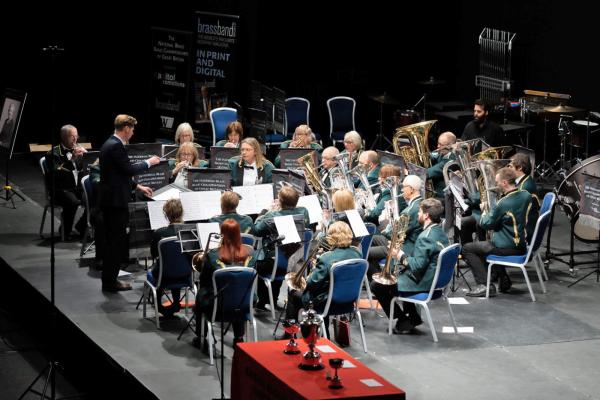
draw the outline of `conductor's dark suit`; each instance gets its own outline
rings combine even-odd
[[[130,164],[129,157],[123,144],[119,138],[113,135],[105,141],[100,150],[100,173],[99,200],[105,222],[107,251],[104,252],[102,280],[103,286],[110,285],[116,282],[119,270],[120,256],[124,253],[127,242],[128,204],[131,198],[131,193],[136,185],[132,177],[148,168],[148,164],[144,162]]]

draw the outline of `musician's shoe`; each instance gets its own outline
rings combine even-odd
[[[266,303],[257,303],[254,305],[254,309],[260,311],[269,311],[271,310],[266,307]]]
[[[499,284],[499,288],[500,292],[505,293],[507,293],[510,289],[512,285],[512,283],[510,277],[506,274],[500,276]]]
[[[410,321],[402,319],[402,320],[398,319],[394,328],[393,329],[393,333],[396,334],[410,334],[414,333],[414,327]]]
[[[132,286],[129,284],[118,281],[115,282],[111,284],[102,284],[102,291],[113,292],[124,291],[131,290]]]
[[[476,286],[475,286],[471,291],[466,294],[466,296],[473,297],[485,297],[486,293],[486,285],[484,284],[480,284]],[[496,288],[494,284],[492,284],[494,283],[490,284],[489,295],[491,297],[496,295]]]

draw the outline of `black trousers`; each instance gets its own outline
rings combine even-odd
[[[507,248],[496,248],[493,243],[489,241],[480,241],[465,244],[463,247],[462,254],[464,259],[471,269],[477,284],[486,284],[487,280],[487,266],[486,257],[491,254],[503,256],[514,255],[521,255],[525,253],[525,249]],[[492,281],[495,281],[500,276],[506,275],[506,271],[504,267],[500,266],[496,266],[492,272]]]
[[[102,209],[105,231],[105,240],[107,248],[103,255],[102,284],[114,284],[117,279],[123,254],[128,247],[127,225],[128,223],[128,209],[119,207],[106,207]]]
[[[463,246],[468,243],[473,242],[473,233],[477,233],[477,235],[480,241],[485,241],[485,231],[481,229],[477,223],[476,219],[472,216],[466,216],[461,218],[461,223],[460,236],[461,242]]]
[[[379,302],[382,308],[388,317],[390,316],[390,305],[392,298],[399,295],[408,296],[416,293],[410,292],[399,292],[396,285],[382,285],[374,281],[372,281],[370,285],[372,293],[376,295]],[[394,316],[398,318],[398,321],[408,320],[415,325],[416,325],[422,321],[417,311],[415,303],[404,302],[401,310],[397,303],[394,303]]]
[[[369,266],[367,272],[367,277],[369,282],[371,282],[373,274],[382,271],[379,265],[379,261],[386,258],[388,253],[389,243],[388,239],[381,235],[374,235],[370,250],[369,249],[368,260]]]
[[[63,210],[62,213],[64,226],[62,226],[65,236],[70,234],[73,227],[74,218],[78,208],[81,204],[81,200],[78,193],[74,190],[57,190],[55,192],[55,200],[56,204],[61,206]],[[85,212],[78,222],[76,228],[82,234],[86,223],[86,215]]]

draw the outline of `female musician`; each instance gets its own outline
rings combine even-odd
[[[226,219],[221,225],[220,230],[222,239],[220,248],[209,250],[205,256],[203,265],[199,279],[199,287],[196,299],[196,314],[204,313],[209,320],[211,318],[214,304],[213,294],[213,285],[212,278],[215,271],[222,268],[233,265],[249,267],[254,268],[253,247],[241,243],[240,225],[233,219]],[[234,320],[232,323],[234,334],[234,346],[238,343],[243,341],[245,324],[243,320]],[[193,342],[198,347],[200,343],[200,339],[197,335]],[[196,334],[198,335],[200,331],[200,324],[198,324]],[[207,351],[207,345],[202,351]]]
[[[176,144],[180,145],[184,143],[189,142],[193,143],[197,147],[201,147],[200,145],[195,143],[194,133],[192,128],[190,124],[186,122],[179,124],[176,130],[175,136],[175,140]]]
[[[391,200],[391,194],[389,188],[383,188],[377,200],[376,207],[371,210],[368,210],[365,215],[365,220],[373,223],[377,225],[379,224],[379,218],[384,210],[386,201]],[[381,169],[379,173],[379,179],[380,183],[383,183],[387,177],[394,176],[401,176],[401,172],[400,167],[389,164],[385,164]],[[402,210],[406,205],[404,201],[404,206],[400,205],[400,210]]]
[[[360,154],[362,151],[362,139],[359,133],[355,131],[350,131],[345,134],[344,139],[344,144],[345,150],[339,154],[349,154],[349,159],[350,160],[346,159],[348,163],[347,167],[349,171],[350,170],[358,165],[358,161]]]
[[[324,253],[319,257],[314,268],[307,278],[305,290],[302,292],[291,290],[288,295],[288,303],[286,314],[286,319],[297,319],[298,312],[302,307],[306,308],[312,300],[314,308],[318,312],[322,312],[324,306],[327,301],[330,281],[330,271],[333,264],[337,262],[352,259],[362,258],[362,253],[356,248],[351,246],[353,234],[347,223],[339,221],[332,224],[329,229],[327,240],[331,250]],[[326,327],[328,322],[326,319]]]
[[[246,138],[241,141],[240,150],[241,155],[233,157],[228,160],[229,168],[231,172],[232,186],[246,186],[264,183],[272,183],[272,171],[274,168],[273,164],[265,158],[261,151],[259,143],[256,139],[252,138]]]
[[[199,155],[197,149],[192,142],[183,142],[180,146],[177,152],[175,160],[170,160],[169,164],[172,168],[172,175],[171,179],[174,180],[174,183],[180,186],[187,187],[187,167],[207,167],[208,163],[204,160],[199,160]]]
[[[242,124],[238,121],[233,121],[227,125],[225,133],[225,139],[221,140],[214,145],[217,147],[239,147],[241,141],[243,137],[243,128]]]
[[[316,150],[319,152],[323,149],[321,145],[313,141],[314,135],[311,129],[308,125],[302,124],[297,127],[294,132],[293,139],[284,142],[280,144],[280,149],[291,148],[308,148]],[[277,168],[281,167],[280,166],[280,159],[279,154],[275,159],[274,163]]]

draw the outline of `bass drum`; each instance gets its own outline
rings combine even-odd
[[[396,127],[396,128],[409,125],[420,122],[420,118],[419,113],[413,110],[396,110],[393,115]]]
[[[580,240],[586,242],[595,242],[599,240],[599,234],[598,230],[581,224],[577,221],[580,205],[581,195],[585,178],[584,172],[591,174],[600,175],[600,154],[584,160],[581,164],[574,167],[568,172],[565,178],[558,186],[557,191],[560,202],[569,219],[576,218],[574,228],[574,234]]]

